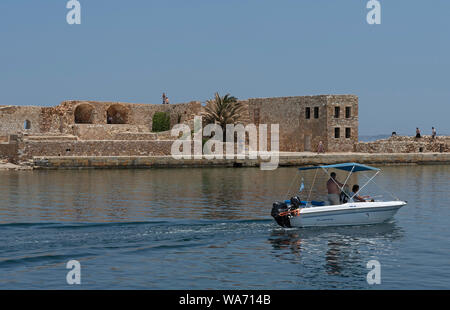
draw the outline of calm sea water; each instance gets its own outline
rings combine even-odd
[[[270,216],[272,202],[286,198],[289,186],[292,194],[299,188],[300,178],[295,168],[280,168],[274,171],[261,171],[255,168],[222,168],[186,169],[57,171],[0,171],[0,289],[74,289],[66,281],[66,263],[73,258],[81,263],[81,289],[322,289],[326,288],[357,289],[450,289],[450,211],[449,186],[450,166],[438,166],[408,166],[384,167],[383,173],[364,193],[389,199],[389,191],[408,203],[391,222],[377,225],[329,228],[282,229],[276,225]],[[380,261],[382,284],[373,286],[366,283],[367,262],[373,259]],[[317,189],[310,194],[318,199],[324,195],[326,177],[321,176],[316,179]],[[303,175],[306,186],[304,193],[308,195],[314,172],[309,171]],[[350,178],[350,183],[363,183],[368,174]]]

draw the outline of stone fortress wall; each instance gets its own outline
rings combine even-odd
[[[14,162],[25,162],[39,156],[169,156],[174,138],[170,135],[170,131],[157,133],[151,132],[153,115],[157,112],[169,112],[171,127],[178,123],[190,124],[191,129],[194,116],[203,114],[204,106],[198,101],[170,105],[154,104],[142,104],[70,100],[53,107],[17,106],[0,106],[0,159],[7,159]],[[439,137],[432,141],[426,137],[418,140],[408,137],[397,137],[368,143],[358,142],[358,97],[354,95],[320,95],[314,96],[279,97],[275,98],[253,98],[241,101],[245,108],[242,113],[240,122],[244,124],[268,124],[268,145],[270,149],[270,124],[280,124],[279,146],[281,152],[316,152],[321,140],[326,152],[397,153],[420,152],[449,152],[450,138]]]
[[[273,98],[258,98],[242,101],[247,107],[248,117],[245,117],[249,123],[260,124],[267,124],[278,123],[280,132],[279,139],[280,151],[295,152],[316,151],[321,140],[326,150],[331,152],[340,151],[342,152],[353,151],[353,146],[358,140],[358,97],[353,95],[319,95],[317,96],[285,97]],[[335,136],[335,131],[338,127],[339,134]]]
[[[193,118],[193,116],[201,113],[201,103],[195,101],[187,103],[167,105],[140,104],[113,102],[75,101],[64,101],[60,105],[52,107],[12,106],[0,106],[0,136],[22,132],[29,134],[77,134],[84,131],[88,128],[96,128],[99,132],[92,130],[92,136],[85,134],[84,139],[102,139],[100,131],[105,133],[110,131],[123,132],[150,132],[152,127],[152,116],[157,112],[169,112],[171,119],[171,125],[181,122],[185,122]],[[115,128],[114,125],[122,125]],[[109,134],[104,138],[110,138]]]
[[[446,136],[438,136],[434,139],[430,136],[423,136],[418,139],[414,137],[402,136],[392,136],[392,137],[371,142],[358,142],[355,146],[355,151],[363,153],[428,153],[433,152],[437,153],[450,152],[450,137]]]
[[[169,154],[174,137],[171,137],[170,132],[155,133],[151,132],[153,116],[156,112],[169,112],[171,126],[179,123],[188,123],[192,121],[195,115],[201,115],[202,106],[200,102],[194,102],[166,105],[139,104],[112,102],[75,101],[65,101],[56,107],[0,106],[0,158],[7,158],[14,162],[30,160],[34,156],[122,156],[145,155],[164,155]]]
[[[191,123],[195,115],[201,115],[205,108],[197,101],[187,103],[166,105],[138,104],[114,102],[74,101],[63,101],[56,107],[30,107],[8,106],[0,107],[0,144],[3,140],[0,152],[9,157],[17,149],[16,161],[27,160],[35,156],[131,156],[154,155],[170,155],[170,147],[174,139],[169,132],[157,133],[151,132],[153,115],[157,112],[169,112],[171,126],[180,123]],[[318,141],[323,141],[325,149],[331,151],[350,151],[357,140],[357,130],[358,126],[357,111],[358,98],[352,95],[316,96],[266,98],[255,98],[241,101],[246,108],[241,115],[241,123],[268,124],[268,145],[270,149],[270,124],[275,123],[280,124],[280,151],[300,152],[317,150]],[[341,127],[341,134],[337,139],[333,133],[336,126]],[[346,118],[342,112],[348,107],[352,110],[351,116]],[[339,106],[342,113],[335,119],[334,106]],[[342,134],[346,128],[351,128],[351,136],[346,137]],[[15,148],[9,144],[18,144]]]

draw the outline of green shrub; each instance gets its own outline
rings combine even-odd
[[[163,112],[156,112],[153,117],[152,128],[152,132],[159,132],[166,131],[170,130],[170,117],[169,113]]]

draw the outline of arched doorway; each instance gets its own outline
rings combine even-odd
[[[75,122],[77,124],[92,124],[93,122],[93,114],[94,110],[92,106],[89,104],[81,104],[76,107],[74,114]]]
[[[117,104],[110,106],[107,111],[107,124],[127,124],[128,118],[128,112],[127,110],[124,106]]]

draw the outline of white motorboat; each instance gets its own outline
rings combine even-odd
[[[359,193],[380,171],[380,169],[356,163],[341,164],[300,168],[299,170],[323,169],[328,175],[328,169],[336,169],[350,172],[345,182],[342,187],[337,184],[342,193],[346,195],[346,202],[336,205],[328,205],[324,202],[316,201],[303,201],[298,197],[293,197],[289,200],[274,203],[271,214],[280,226],[285,227],[337,226],[348,225],[361,225],[382,223],[390,220],[396,214],[399,209],[407,204],[405,201],[396,200],[388,201],[376,201],[372,199],[369,201],[359,202],[355,199]],[[357,192],[350,196],[343,188],[348,181],[351,174],[359,171],[375,171],[375,173]]]

